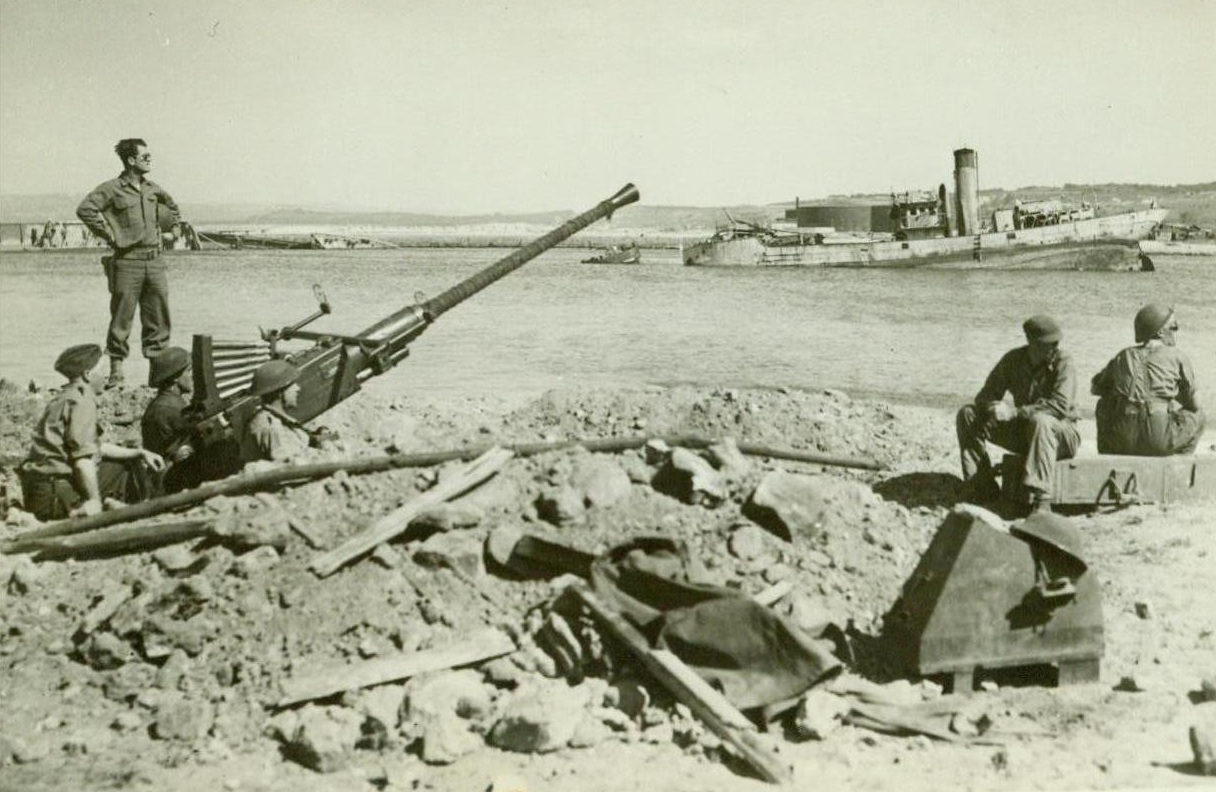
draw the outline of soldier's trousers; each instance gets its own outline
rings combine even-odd
[[[1028,418],[1017,417],[1009,421],[996,422],[976,409],[974,405],[965,405],[956,415],[956,427],[960,450],[963,478],[969,481],[978,474],[993,476],[991,463],[985,443],[989,442],[1025,457],[1023,481],[1025,487],[1050,494],[1053,488],[1054,463],[1058,460],[1073,458],[1080,443],[1080,436],[1074,422],[1061,420],[1045,413],[1034,413]]]
[[[73,474],[50,475],[17,468],[22,487],[24,509],[42,521],[65,519],[85,498],[78,488]],[[102,460],[98,466],[97,473],[101,498],[116,498],[128,503],[140,502],[154,495],[154,484],[141,460],[120,461],[114,460]]]
[[[1202,410],[1169,409],[1169,403],[1131,405],[1120,399],[1105,397],[1099,400],[1096,411],[1098,453],[1144,456],[1164,456],[1193,453],[1205,428],[1205,415]]]
[[[113,358],[126,359],[129,353],[128,339],[137,307],[140,313],[142,354],[146,357],[154,357],[168,345],[170,336],[170,317],[166,265],[163,258],[157,257],[148,260],[116,258],[106,265],[110,296],[110,319],[106,342],[106,354]]]

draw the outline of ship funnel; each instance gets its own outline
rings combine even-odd
[[[959,235],[972,235],[980,232],[978,198],[978,157],[974,150],[963,148],[954,151],[955,168],[954,172],[957,227]]]

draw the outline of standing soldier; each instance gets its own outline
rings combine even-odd
[[[1134,320],[1135,345],[1121,350],[1091,382],[1092,394],[1099,396],[1096,412],[1098,449],[1100,453],[1157,456],[1188,454],[1194,451],[1204,430],[1205,416],[1198,403],[1195,372],[1189,358],[1175,347],[1178,325],[1173,308],[1149,303],[1137,313]]]
[[[1022,324],[1027,345],[1010,350],[996,364],[973,402],[958,410],[956,425],[967,496],[976,500],[994,500],[999,493],[985,443],[990,442],[1024,456],[1023,485],[1031,494],[1032,511],[1050,513],[1056,460],[1073,458],[1080,443],[1076,422],[1077,411],[1075,405],[1077,379],[1071,358],[1058,347],[1062,334],[1056,321],[1049,316],[1035,315]],[[1008,392],[1014,398],[1011,406],[1004,398]]]
[[[56,361],[54,368],[68,379],[68,383],[47,405],[34,433],[29,454],[18,471],[22,485],[25,509],[41,520],[53,520],[70,516],[91,515],[102,511],[104,500],[117,499],[135,501],[144,499],[153,493],[144,466],[158,472],[164,469],[164,460],[156,453],[100,441],[95,396],[102,391],[101,374],[95,369],[103,353],[97,344],[84,344],[67,348]]]
[[[114,149],[123,165],[123,172],[116,178],[103,183],[86,196],[77,209],[77,216],[95,234],[111,246],[112,254],[102,258],[110,293],[110,318],[105,351],[110,359],[110,373],[105,387],[119,386],[123,380],[123,362],[129,353],[128,338],[137,305],[140,311],[142,351],[145,357],[152,358],[169,344],[170,318],[166,267],[160,256],[162,248],[162,229],[171,228],[179,219],[178,206],[165,191],[145,176],[151,170],[151,156],[143,139],[122,139]]]

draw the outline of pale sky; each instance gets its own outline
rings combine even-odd
[[[182,202],[268,203],[308,207],[473,213],[581,209],[633,180],[647,204],[711,206],[782,201],[844,193],[933,188],[950,179],[953,149],[966,145],[979,151],[980,187],[1099,182],[1189,183],[1216,180],[1216,0],[1118,0],[845,2],[809,0],[530,0],[492,3],[461,0],[0,0],[0,193],[83,193],[120,169],[111,147],[121,137],[144,137],[154,155],[152,176]]]

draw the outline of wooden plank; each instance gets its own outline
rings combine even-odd
[[[211,534],[213,519],[194,519],[174,522],[115,526],[85,534],[70,535],[29,540],[19,549],[23,551],[36,550],[38,560],[95,554],[115,554],[127,552],[141,552],[206,536]]]
[[[353,665],[342,665],[329,668],[284,682],[283,693],[278,702],[279,707],[316,699],[342,692],[405,679],[424,673],[456,668],[507,654],[517,649],[513,640],[500,630],[490,628],[476,632],[458,643],[395,657],[380,658]]]
[[[718,736],[733,747],[764,780],[774,783],[787,783],[793,779],[790,768],[761,743],[754,726],[727,700],[673,654],[651,649],[644,636],[622,616],[601,603],[584,583],[570,587],[606,631],[626,646],[643,665],[677,700],[684,704]]]
[[[318,576],[326,577],[349,562],[369,552],[379,544],[393,538],[405,530],[412,519],[425,509],[455,497],[482,483],[497,473],[513,455],[512,451],[496,447],[487,451],[461,470],[395,511],[381,518],[366,530],[334,549],[315,557],[309,566]]]

